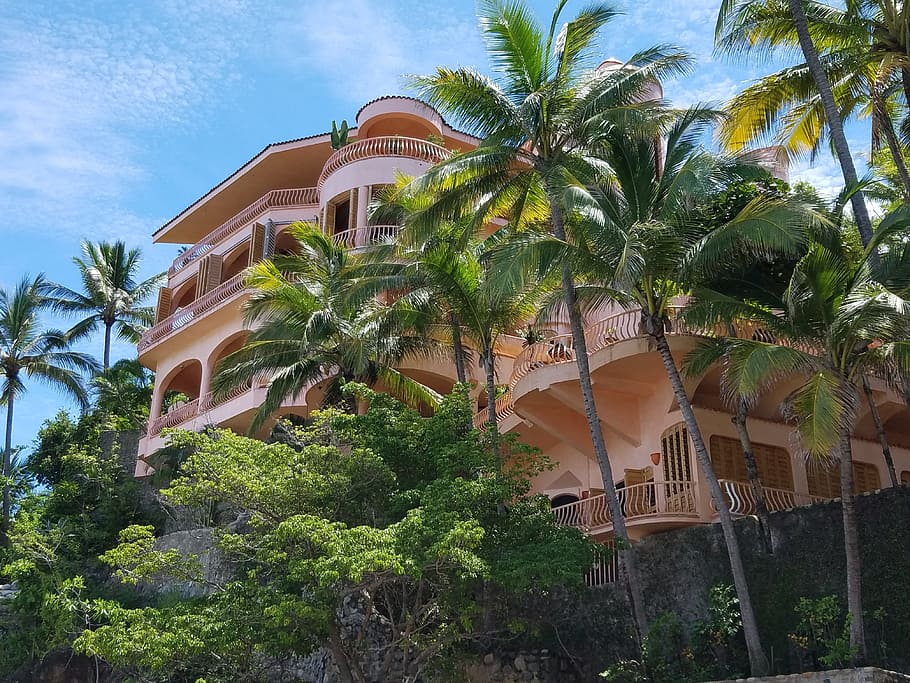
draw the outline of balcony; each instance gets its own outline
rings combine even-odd
[[[196,416],[199,411],[199,399],[195,399],[181,406],[173,408],[164,415],[150,421],[148,429],[147,437],[153,437],[159,435],[163,429],[177,426]]]
[[[289,208],[299,206],[314,206],[318,204],[318,190],[312,188],[304,188],[273,190],[267,193],[231,218],[220,225],[175,259],[168,271],[168,276],[172,277],[181,269],[205,255],[221,242],[232,235],[235,231],[254,220],[270,209],[279,208]]]
[[[752,488],[749,482],[720,479],[719,482],[728,502],[731,514],[741,516],[749,516],[757,514],[757,508]],[[762,486],[766,506],[769,512],[775,512],[826,501],[826,498],[805,493]],[[716,511],[712,501],[712,508]]]
[[[198,299],[188,306],[177,311],[149,329],[142,336],[138,344],[138,350],[140,354],[159,344],[193,321],[219,308],[226,302],[235,298],[246,290],[244,283],[244,274],[240,273]]]
[[[692,481],[673,480],[660,482],[651,481],[624,487],[617,491],[624,519],[631,525],[641,521],[697,520],[700,516],[697,507],[696,483]],[[590,535],[598,535],[612,531],[612,519],[605,493],[552,509],[558,524],[575,527]]]
[[[386,157],[399,157],[412,159],[433,165],[449,157],[451,152],[443,147],[421,139],[398,136],[380,136],[358,140],[338,149],[327,161],[317,182],[317,189],[321,193],[327,179],[338,170],[350,164],[367,159]]]
[[[400,226],[394,225],[368,225],[361,228],[352,228],[334,233],[332,237],[333,244],[337,246],[344,246],[350,249],[357,249],[394,240],[400,230]]]

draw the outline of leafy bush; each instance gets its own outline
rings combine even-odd
[[[795,610],[800,617],[800,621],[796,631],[789,636],[792,642],[809,656],[815,669],[827,669],[840,668],[847,665],[854,660],[856,652],[850,645],[850,615],[844,612],[837,597],[832,595],[816,599],[801,598]]]

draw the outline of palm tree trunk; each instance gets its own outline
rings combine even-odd
[[[828,79],[823,69],[809,31],[807,18],[802,4],[803,0],[788,0],[788,5],[792,14],[799,41],[806,63],[815,83],[822,103],[829,129],[831,139],[841,167],[845,183],[849,187],[857,187],[858,177],[844,132],[843,127]],[[872,237],[872,225],[862,192],[854,192],[851,197],[852,208],[863,245],[867,245]]]
[[[749,592],[739,544],[728,505],[715,473],[690,402],[664,332],[662,321],[652,318],[647,321],[650,328],[649,333],[655,341],[659,353],[662,359],[675,396],[689,433],[699,465],[718,513],[727,549],[737,596],[739,600],[744,634],[748,652],[752,676],[765,676],[769,671],[769,664],[762,647],[756,618]]]
[[[454,360],[457,379],[458,383],[464,384],[467,382],[466,375],[465,352],[461,337],[461,330],[458,318],[454,312],[450,312],[450,324],[451,328],[454,353]]]
[[[582,318],[577,301],[571,264],[564,262],[561,266],[561,278],[572,332],[573,346],[585,411],[594,451],[600,470],[611,520],[619,554],[619,568],[628,588],[633,615],[640,641],[648,633],[648,623],[637,565],[629,538],[622,509],[616,489],[594,397]],[[558,201],[551,199],[550,204],[552,225],[554,236],[561,240],[567,241],[562,211]]]
[[[768,511],[761,482],[758,473],[757,463],[755,459],[753,447],[747,426],[747,421],[748,406],[744,400],[740,400],[739,404],[733,416],[732,421],[736,427],[743,453],[748,478],[755,503],[757,515],[764,532],[766,543],[769,547],[767,535],[770,529],[768,522]]]
[[[110,355],[112,323],[105,322],[104,348],[103,351],[103,369],[106,370],[109,368]]]
[[[866,652],[862,603],[861,562],[859,548],[858,528],[855,509],[854,490],[854,475],[849,428],[841,434],[841,454],[840,471],[842,512],[844,533],[847,587],[847,602],[850,619],[850,646],[856,653],[853,664],[859,665],[865,662]]]
[[[488,437],[494,453],[498,458],[500,454],[499,449],[498,428],[496,416],[495,401],[496,386],[495,381],[495,360],[493,354],[492,344],[487,344],[484,350],[484,365],[486,377],[486,386],[488,405],[487,404],[488,418]]]
[[[910,67],[904,66],[901,69],[902,85],[905,96],[905,101],[910,103]]]
[[[873,95],[873,108],[880,125],[881,131],[884,136],[891,155],[895,164],[903,189],[904,199],[910,198],[910,176],[903,156],[903,152],[893,126],[893,122],[888,114],[882,101],[880,95]]]
[[[878,438],[882,448],[883,455],[888,471],[892,487],[897,487],[899,484],[890,448],[884,428],[875,401],[873,392],[870,384],[868,378],[864,375],[862,379],[863,387],[869,406],[871,414]]]
[[[10,395],[7,402],[6,430],[2,473],[5,478],[10,476],[11,466],[12,434],[14,403],[14,397]],[[10,489],[9,482],[5,480],[3,489],[2,508],[2,527],[3,539],[4,545],[7,541],[11,510]]]

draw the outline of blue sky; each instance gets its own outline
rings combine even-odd
[[[361,104],[377,96],[403,92],[401,74],[430,72],[437,64],[486,67],[473,2],[430,3],[423,0],[190,0],[135,1],[8,0],[0,4],[0,239],[0,287],[10,287],[25,273],[46,272],[52,279],[75,286],[75,271],[70,261],[82,239],[123,239],[145,251],[144,276],[165,269],[176,253],[174,245],[151,245],[150,233],[271,142],[327,131],[333,118],[352,121]],[[682,46],[698,60],[692,76],[665,85],[666,96],[678,104],[726,100],[744,83],[768,71],[767,65],[731,63],[712,56],[713,27],[718,0],[616,0],[623,13],[602,35],[602,56],[622,59],[656,42]],[[32,383],[17,409],[14,443],[30,444],[41,422],[68,403],[53,392]],[[830,194],[839,182],[834,162],[825,155],[813,167],[801,163],[794,172]],[[867,147],[865,127],[852,127],[854,154]],[[552,3],[536,1],[531,4],[548,21]],[[135,355],[134,349],[122,343],[114,350],[117,356]],[[100,339],[89,349],[100,354]],[[569,12],[585,3],[569,2]]]

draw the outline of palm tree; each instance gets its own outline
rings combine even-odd
[[[859,261],[840,244],[814,244],[794,269],[789,286],[775,310],[706,290],[700,292],[686,314],[700,322],[735,319],[754,321],[770,332],[778,342],[727,339],[723,379],[728,394],[752,399],[771,383],[783,376],[798,376],[800,383],[785,402],[786,413],[797,421],[802,450],[808,457],[820,460],[839,459],[851,645],[859,662],[866,654],[858,534],[855,509],[851,439],[859,401],[857,386],[868,372],[900,377],[910,370],[910,304],[874,279],[878,267],[873,255],[890,230],[906,230],[907,220],[885,220]],[[709,353],[702,359],[694,358],[696,368],[710,363]]]
[[[539,235],[523,239],[528,261],[546,269],[548,256],[562,251],[584,284],[577,290],[590,308],[609,301],[641,310],[641,330],[651,337],[663,363],[721,524],[742,614],[743,626],[753,675],[769,670],[761,643],[738,542],[726,500],[717,479],[695,415],[666,335],[670,328],[674,302],[702,278],[716,277],[717,271],[751,254],[791,253],[802,245],[806,220],[800,206],[789,200],[758,197],[716,228],[697,213],[724,186],[756,170],[718,160],[698,147],[707,126],[717,118],[716,112],[697,107],[681,112],[667,122],[660,136],[653,126],[619,129],[604,142],[602,155],[612,174],[595,193],[599,195],[601,214],[573,222],[574,244],[559,244],[554,237]]]
[[[88,399],[79,373],[91,373],[97,371],[97,364],[90,356],[69,350],[70,338],[61,331],[42,329],[39,316],[47,301],[45,296],[49,286],[42,274],[33,279],[25,276],[12,291],[0,290],[0,402],[6,406],[6,429],[2,475],[8,478],[11,471],[12,435],[15,401],[26,389],[24,379],[33,378],[60,389],[77,401],[82,408],[88,407]],[[5,537],[10,515],[10,489],[6,478],[3,491],[2,512],[2,530]]]
[[[145,328],[154,322],[154,308],[141,305],[162,284],[164,273],[158,274],[140,282],[135,280],[141,260],[141,250],[128,249],[122,241],[94,243],[86,240],[82,242],[82,257],[74,257],[73,261],[79,270],[83,291],[76,291],[59,284],[52,284],[49,291],[53,310],[69,314],[83,314],[87,315],[66,332],[70,339],[76,341],[95,332],[100,324],[104,328],[103,369],[110,367],[111,332],[116,329],[119,338],[135,343]]]
[[[387,391],[409,404],[437,406],[439,394],[395,369],[404,358],[438,353],[439,348],[422,333],[423,315],[406,300],[386,306],[374,296],[376,288],[355,278],[356,259],[342,246],[334,245],[331,238],[311,224],[297,223],[287,228],[299,243],[299,253],[276,257],[253,266],[247,273],[247,283],[254,291],[246,307],[246,322],[255,328],[242,348],[222,359],[211,385],[216,398],[226,396],[234,388],[267,377],[269,383],[266,395],[252,422],[250,432],[256,432],[284,401],[319,383],[326,382],[326,402],[342,402],[341,386],[351,380],[373,386],[381,383]]]
[[[531,279],[527,277],[510,278],[506,283],[499,271],[490,265],[487,252],[488,244],[480,240],[472,240],[460,247],[444,237],[417,249],[409,249],[406,235],[396,251],[401,265],[387,264],[393,275],[376,281],[387,289],[408,289],[407,297],[436,305],[441,301],[458,322],[459,339],[478,350],[485,377],[488,415],[487,428],[494,450],[498,450],[498,430],[495,405],[497,392],[495,354],[500,335],[512,333],[537,314],[538,304],[545,293],[553,288],[552,278]]]
[[[768,0],[722,0],[716,27],[716,37],[719,48],[726,49],[736,46],[750,48],[755,44],[765,48],[773,48],[777,43],[798,44],[805,59],[805,71],[811,77],[845,181],[847,188],[860,188],[860,183],[844,132],[841,114],[829,78],[812,34],[812,25],[807,15],[807,4],[814,19],[832,24],[829,8],[822,3],[807,3],[803,0],[787,0],[788,16],[781,16],[783,9],[776,10]],[[858,229],[864,246],[872,240],[872,225],[862,192],[852,192],[850,199]],[[752,125],[761,128],[772,114],[765,109]],[[873,86],[870,93],[873,98],[880,96],[879,86]],[[743,31],[743,39],[733,37],[745,26],[753,31]],[[769,22],[762,30],[754,30],[763,21]],[[807,96],[804,89],[797,96]],[[876,105],[879,116],[884,112]],[[804,117],[798,124],[807,123]],[[860,78],[866,78],[865,72]]]
[[[397,225],[403,228],[394,241],[373,245],[366,256],[364,273],[379,283],[380,279],[389,279],[377,289],[431,292],[434,297],[429,313],[438,319],[439,324],[433,327],[446,327],[451,340],[457,381],[462,384],[467,383],[467,363],[470,355],[462,340],[462,325],[454,305],[445,298],[446,283],[435,283],[436,278],[461,279],[458,253],[474,233],[468,217],[463,216],[457,221],[450,221],[434,226],[431,232],[421,230],[423,226],[411,220],[419,214],[419,210],[432,203],[432,198],[428,193],[419,194],[410,192],[408,185],[414,178],[402,175],[393,184],[383,188],[370,212],[370,221]],[[422,263],[426,254],[429,259],[425,267]]]
[[[507,216],[515,230],[543,219],[557,237],[564,240],[566,215],[591,200],[584,189],[603,166],[596,153],[599,140],[624,117],[645,116],[652,107],[647,101],[649,89],[662,77],[682,72],[690,62],[684,54],[659,48],[643,51],[619,68],[589,69],[589,64],[598,31],[617,14],[610,5],[595,3],[563,23],[564,1],[558,3],[548,28],[542,28],[522,3],[487,0],[480,7],[480,23],[494,74],[492,79],[471,68],[438,68],[434,75],[412,79],[418,94],[482,140],[475,150],[457,155],[433,168],[416,182],[418,188],[434,190],[438,201],[422,212],[425,225],[436,224],[466,206],[477,209],[475,220],[479,225],[496,215]],[[587,422],[621,551],[620,564],[629,584],[634,620],[641,635],[648,631],[643,599],[593,395],[580,310],[576,301],[574,277],[569,263],[560,272],[574,344]]]
[[[154,384],[152,373],[142,366],[137,359],[122,359],[92,378],[91,384],[95,394],[96,407],[115,418],[119,428],[132,429],[143,429],[147,422]]]

